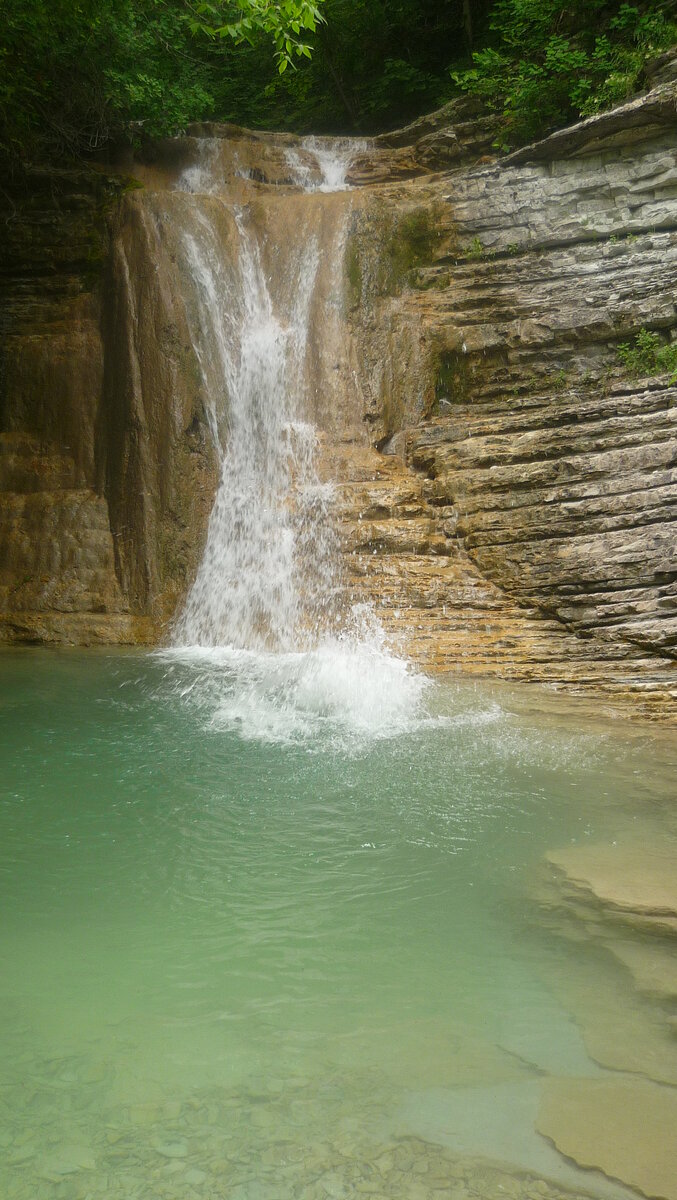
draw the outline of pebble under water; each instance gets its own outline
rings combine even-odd
[[[0,655],[0,1025],[0,1196],[5,1200],[292,1200],[363,1196],[412,1200],[631,1194],[597,1172],[581,1172],[533,1129],[543,1078],[607,1074],[588,1054],[582,1027],[555,984],[577,951],[540,929],[533,887],[546,850],[633,837],[658,842],[677,834],[671,808],[676,746],[672,737],[611,721],[546,693],[454,681],[424,682],[373,652],[361,683],[330,647],[312,657],[178,653],[10,651]]]

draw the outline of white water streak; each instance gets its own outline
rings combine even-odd
[[[293,182],[307,192],[333,192],[349,190],[351,185],[347,182],[347,174],[355,157],[366,149],[367,143],[353,139],[324,139],[312,137],[305,137],[298,148],[289,148],[286,152],[286,160],[293,173]]]
[[[234,279],[224,270],[215,240],[216,230],[202,212],[195,232],[185,232],[185,255],[194,285],[200,329],[195,345],[205,381],[211,429],[223,447],[221,479],[209,525],[205,553],[175,633],[175,643],[287,650],[299,646],[316,614],[310,614],[318,577],[327,575],[329,550],[323,527],[328,492],[317,481],[314,465],[316,434],[300,413],[311,298],[319,260],[317,242],[310,240],[294,263],[293,305],[285,321],[276,316],[255,239],[241,214],[234,213],[240,244]]]
[[[332,739],[390,737],[427,719],[421,703],[428,682],[388,651],[382,629],[371,612],[356,608],[345,616],[341,631],[334,624],[338,545],[329,520],[331,489],[319,482],[315,468],[316,432],[307,419],[311,362],[323,361],[312,338],[335,337],[334,297],[339,294],[347,224],[342,217],[322,246],[307,230],[295,229],[287,247],[274,247],[284,260],[272,294],[262,261],[262,237],[248,211],[229,204],[217,177],[218,151],[206,141],[198,164],[185,171],[178,188],[196,194],[181,237],[188,317],[202,379],[212,437],[221,454],[221,475],[202,561],[174,632],[172,655],[191,664],[197,675],[186,693],[214,727],[238,730],[244,738],[284,742],[313,739],[322,733]],[[346,190],[345,176],[356,142],[330,145],[306,138],[302,148],[313,161],[310,175],[300,159],[299,182],[310,191]],[[327,305],[311,320],[321,261],[331,280]],[[314,378],[315,390],[327,385]]]

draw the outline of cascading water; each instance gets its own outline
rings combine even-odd
[[[204,556],[174,636],[179,644],[285,651],[304,645],[319,617],[315,611],[330,595],[330,540],[324,515],[326,493],[314,471],[315,430],[297,414],[308,329],[308,308],[318,261],[318,246],[311,240],[297,262],[293,306],[284,324],[275,314],[257,246],[241,212],[235,210],[234,218],[239,235],[239,257],[232,287],[223,276],[213,228],[201,213],[201,238],[190,232],[185,235],[186,263],[194,284],[203,348],[197,350],[208,387],[210,425],[224,445],[219,489],[211,516]],[[223,434],[224,404],[228,410]]]
[[[367,142],[354,139],[325,139],[314,137],[305,137],[298,148],[289,148],[286,153],[287,164],[291,168],[293,181],[307,192],[332,192],[348,190],[350,186],[346,176],[355,157],[367,148]]]
[[[212,723],[239,729],[243,736],[285,741],[315,735],[319,725],[372,735],[393,734],[410,725],[426,683],[386,649],[383,634],[372,614],[340,606],[339,552],[329,516],[331,486],[319,482],[315,465],[317,432],[308,418],[311,398],[330,393],[318,365],[318,340],[329,335],[331,306],[340,290],[347,209],[338,210],[334,221],[321,221],[324,196],[296,197],[302,205],[285,227],[285,236],[274,238],[257,224],[261,211],[255,197],[234,203],[219,175],[219,146],[204,140],[199,143],[199,161],[183,173],[178,188],[191,194],[179,245],[188,316],[203,383],[209,425],[221,455],[221,474],[202,561],[173,635],[174,655],[200,665],[200,685],[187,688],[194,702],[204,706]],[[330,163],[330,146],[322,146],[322,185],[308,181],[307,191],[344,190],[349,153],[343,142]],[[310,148],[320,164],[318,146]]]

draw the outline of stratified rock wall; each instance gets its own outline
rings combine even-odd
[[[368,369],[366,414],[378,445],[405,458],[417,505],[395,517],[397,502],[374,523],[365,497],[352,515],[365,531],[357,551],[352,520],[345,539],[358,590],[382,592],[385,574],[384,620],[402,635],[413,654],[437,669],[463,669],[604,689],[619,699],[626,695],[645,712],[674,713],[674,649],[677,630],[676,547],[677,392],[667,376],[634,380],[624,371],[617,351],[643,328],[658,331],[666,341],[677,336],[677,109],[674,84],[502,161],[425,179],[383,187],[352,232],[352,286],[360,285],[353,315]],[[383,255],[398,261],[397,225],[409,233],[409,258],[399,252],[400,276],[384,285]]]
[[[0,246],[0,300],[2,319],[0,394],[0,640],[75,642],[128,641],[135,636],[134,621],[115,575],[113,542],[105,498],[95,490],[95,428],[103,382],[103,356],[100,332],[100,297],[93,286],[105,259],[108,241],[100,213],[115,195],[115,184],[88,172],[36,171],[3,190],[3,236]]]

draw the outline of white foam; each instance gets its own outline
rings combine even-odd
[[[312,606],[319,595],[326,598],[333,550],[331,532],[326,516],[329,491],[320,485],[315,470],[316,431],[297,414],[304,398],[303,380],[309,324],[308,313],[318,266],[318,246],[313,238],[303,247],[295,264],[292,300],[284,317],[275,311],[254,230],[240,211],[231,209],[239,236],[238,259],[225,263],[211,211],[198,211],[193,227],[184,233],[185,274],[193,293],[193,336],[205,386],[210,427],[222,454],[221,479],[209,523],[206,546],[200,567],[174,632],[175,644],[232,645],[252,649],[296,649],[302,642],[302,632],[317,618]]]
[[[218,169],[219,149],[219,140],[210,138],[197,138],[196,142],[197,152],[197,160],[182,171],[174,186],[176,190],[183,191],[193,194],[216,194],[223,185],[223,179],[219,177]]]
[[[431,682],[376,642],[341,636],[326,639],[310,651],[285,653],[222,647],[186,646],[161,652],[165,658],[189,668],[189,680],[182,676],[176,688],[183,699],[197,710],[202,720],[212,728],[239,733],[242,739],[283,744],[314,744],[319,748],[351,749],[441,723],[430,714],[426,702]]]

